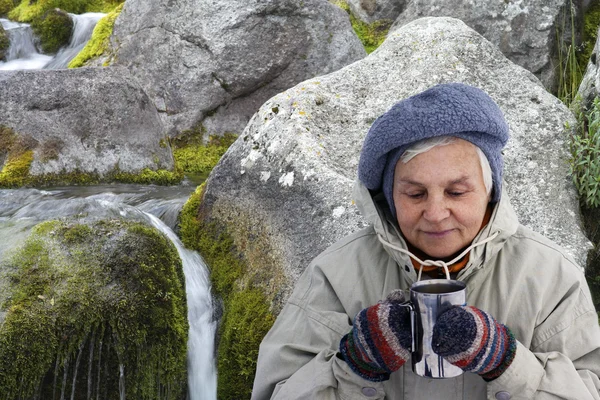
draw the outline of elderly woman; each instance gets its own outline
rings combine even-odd
[[[564,250],[544,237],[519,224],[506,192],[502,190],[502,150],[508,139],[508,127],[499,108],[488,95],[476,88],[456,83],[439,85],[396,104],[373,124],[365,140],[360,158],[355,197],[358,207],[371,226],[341,240],[323,252],[307,268],[274,325],[261,343],[253,399],[577,399],[600,399],[600,329],[588,286],[580,269]],[[406,361],[410,358],[411,333],[408,312],[391,293],[411,286],[421,273],[429,279],[445,276],[439,265],[447,265],[452,278],[467,284],[467,306],[454,306],[440,315],[433,331],[435,352],[466,372],[460,376],[446,379],[431,379],[415,375]]]

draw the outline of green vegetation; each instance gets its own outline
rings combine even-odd
[[[0,125],[0,159],[5,159],[4,165],[0,172],[0,187],[17,187],[25,185],[29,176],[29,168],[33,160],[33,150],[35,143],[30,137],[17,135],[14,131],[9,128]]]
[[[571,136],[570,148],[571,154],[570,167],[574,182],[579,194],[583,221],[587,235],[593,243],[595,247],[588,256],[588,264],[586,268],[586,276],[597,307],[600,307],[600,189],[600,135],[599,131],[600,117],[599,99],[597,97],[592,104],[586,104],[576,95],[597,39],[597,30],[600,23],[600,2],[593,2],[583,17],[582,44],[578,47],[574,46],[576,36],[574,30],[570,31],[570,44],[566,45],[562,39],[566,24],[566,18],[570,18],[571,27],[574,20],[572,14],[564,16],[562,30],[557,30],[559,49],[558,69],[560,78],[557,96],[568,106],[572,109],[577,119],[577,124]]]
[[[108,50],[110,37],[113,31],[115,21],[121,12],[124,5],[124,3],[118,6],[99,21],[95,27],[91,38],[85,46],[69,64],[67,68],[77,68],[85,65],[90,60],[101,56]]]
[[[5,16],[13,9],[15,5],[13,0],[0,0],[0,17],[4,17]]]
[[[15,250],[3,263],[1,271],[5,272],[9,290],[0,308],[6,315],[0,330],[0,386],[4,398],[58,398],[58,393],[71,393],[78,398],[108,398],[119,398],[119,372],[122,366],[125,380],[124,391],[128,399],[180,399],[185,397],[186,381],[187,322],[183,271],[179,257],[172,243],[158,231],[140,223],[117,220],[104,220],[87,224],[71,221],[49,221],[36,226],[22,247]]]
[[[575,32],[575,25],[574,6],[570,1],[570,6],[566,7],[566,11],[562,14],[562,20],[556,30],[558,60],[557,71],[558,77],[557,97],[567,105],[571,104],[577,92],[585,69],[584,65],[583,70],[578,61],[578,54],[580,50],[577,45],[577,36]],[[567,33],[567,27],[571,30]]]
[[[6,51],[7,51],[10,45],[10,40],[4,29],[3,29],[1,25],[0,26],[0,61],[4,60]]]
[[[598,28],[600,24],[600,2],[596,1],[590,4],[590,7],[584,16],[584,24],[582,40],[582,49],[578,54],[578,62],[582,71],[584,72],[593,50],[596,41]]]
[[[21,0],[19,4],[7,14],[10,19],[21,22],[31,22],[37,17],[43,16],[47,11],[58,8],[69,13],[80,14],[88,12],[111,12],[115,7],[124,2],[121,0],[39,0],[35,1],[27,0]]]
[[[558,78],[557,97],[568,106],[574,101],[596,41],[598,25],[600,25],[600,2],[595,2],[591,4],[583,19],[584,24],[581,39],[581,45],[576,44],[578,36],[575,31],[576,20],[573,12],[574,6],[570,1],[570,7],[566,7],[568,11],[563,14],[563,18],[556,32],[557,38],[557,49],[558,53],[557,68]],[[567,27],[571,28],[567,33]]]
[[[585,206],[592,208],[600,207],[600,98],[596,98],[594,101],[590,110],[586,112],[579,110],[576,131],[572,136],[570,147],[571,153],[571,160],[570,164],[574,182],[578,190],[581,199]]]
[[[368,54],[374,51],[385,39],[393,21],[389,20],[380,20],[370,24],[365,23],[357,18],[352,14],[349,6],[346,0],[329,0],[334,4],[346,11],[349,15],[350,21],[353,28],[358,37],[361,41],[365,49]]]
[[[231,225],[226,227],[221,224],[199,217],[203,189],[201,185],[189,199],[182,211],[180,219],[180,235],[185,245],[200,252],[210,267],[212,287],[215,293],[224,300],[224,311],[218,334],[220,338],[218,348],[218,398],[229,399],[249,398],[255,373],[259,344],[275,320],[269,306],[272,297],[267,294],[262,285],[259,268],[263,269],[262,273],[275,273],[268,266],[268,260],[263,258],[261,263],[252,260],[252,247],[247,243],[242,243],[239,239],[245,236],[245,240],[249,240],[248,223],[244,223],[244,217],[240,215]],[[259,263],[260,267],[251,267]]]
[[[201,143],[201,137],[194,135],[185,139],[175,139],[170,142],[173,148],[173,153],[176,163],[184,172],[208,175],[208,174],[217,163],[232,143],[236,140],[237,136],[233,134],[227,133],[222,136],[211,136],[207,144]]]
[[[31,27],[34,33],[40,38],[42,51],[45,53],[55,53],[62,47],[68,44],[72,33],[74,24],[70,16],[66,12],[56,9],[48,10],[44,15],[34,18],[31,23]]]

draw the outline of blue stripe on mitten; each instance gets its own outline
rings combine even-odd
[[[500,376],[509,366],[513,361],[516,351],[516,340],[509,328],[498,322],[489,314],[475,307],[469,306],[453,306],[439,316],[433,330],[432,347],[435,352],[451,363],[466,371],[479,374],[487,381],[493,380]]]
[[[410,316],[408,308],[400,305],[402,299],[393,293],[386,300],[375,305],[361,310],[355,317],[352,330],[341,339],[339,348],[343,358],[354,372],[365,379],[376,382],[388,380],[391,372],[398,370],[410,358],[411,337]]]

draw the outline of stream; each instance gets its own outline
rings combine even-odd
[[[214,341],[216,322],[213,317],[213,305],[210,293],[210,283],[207,266],[199,254],[184,247],[174,231],[177,221],[177,216],[188,197],[194,190],[197,184],[186,181],[182,185],[167,187],[118,184],[112,185],[80,187],[76,186],[41,189],[28,189],[0,190],[0,260],[12,249],[19,246],[28,235],[32,227],[43,221],[72,216],[87,215],[97,218],[117,217],[141,221],[151,224],[162,232],[174,243],[182,260],[185,277],[189,324],[190,328],[188,342],[188,384],[190,400],[216,400],[216,372],[214,358]]]
[[[10,43],[5,62],[0,62],[0,70],[45,69],[58,69],[67,68],[68,63],[80,52],[91,37],[93,30],[100,19],[107,14],[99,13],[86,13],[81,15],[69,14],[74,23],[73,30],[69,44],[63,47],[54,55],[39,54],[38,47],[39,40],[34,34],[29,24],[15,22],[5,19],[0,19],[0,23],[8,34]]]

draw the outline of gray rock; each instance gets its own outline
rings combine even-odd
[[[598,68],[598,62],[597,57],[600,47],[600,35],[599,35],[591,55],[583,78],[578,91],[578,96],[583,106],[589,106],[595,98],[600,96],[600,72]],[[599,32],[600,34],[600,27]]]
[[[407,0],[348,0],[348,4],[353,15],[360,19],[362,21],[370,24],[382,20],[389,20],[394,21],[400,14],[408,2]]]
[[[352,200],[352,189],[362,142],[372,122],[398,101],[442,82],[463,82],[482,88],[496,101],[505,114],[511,130],[511,138],[505,152],[505,178],[508,191],[522,223],[558,242],[583,266],[590,243],[582,232],[577,197],[568,172],[565,121],[574,124],[574,116],[559,100],[547,92],[534,75],[505,58],[495,46],[456,18],[423,18],[406,25],[391,33],[378,50],[364,59],[336,72],[306,81],[268,100],[253,117],[240,138],[233,144],[209,177],[200,214],[229,226],[245,219],[251,227],[243,243],[249,249],[258,232],[272,249],[263,259],[273,260],[279,270],[271,273],[284,273],[291,285],[312,259],[333,242],[365,225]]]
[[[558,31],[566,32],[563,38],[569,42],[570,24],[570,14],[565,16],[565,10],[569,9],[572,0],[510,0],[504,1],[490,0],[475,2],[443,2],[436,0],[412,0],[396,21],[392,30],[418,18],[429,16],[436,17],[448,16],[460,19],[498,47],[510,60],[532,72],[539,78],[547,89],[555,94],[558,83],[556,60],[558,59],[557,36]],[[582,14],[574,7],[577,17]]]
[[[268,0],[184,0],[176,2],[169,0],[128,0],[115,24],[111,42],[116,65],[126,66],[140,82],[158,107],[171,135],[204,123],[208,134],[218,134],[228,131],[240,133],[254,112],[270,97],[308,78],[332,72],[365,56],[365,51],[354,33],[343,10],[323,0]]]
[[[69,70],[8,71],[0,72],[0,124],[13,129],[17,134],[33,138],[36,149],[30,171],[32,175],[72,172],[77,170],[86,173],[106,174],[118,167],[121,171],[135,173],[145,168],[156,169],[173,169],[173,158],[169,147],[161,144],[161,139],[165,139],[165,130],[154,105],[125,68],[84,68]]]

